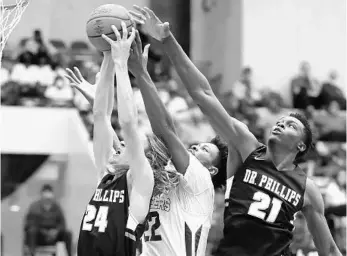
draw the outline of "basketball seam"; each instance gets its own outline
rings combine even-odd
[[[101,37],[101,35],[98,35],[94,36],[88,36],[88,38],[92,38]],[[109,32],[111,33],[103,34],[107,36],[113,34],[115,33],[113,32]],[[132,24],[126,27],[127,28],[128,28],[132,26]]]
[[[125,19],[113,16],[98,16],[100,17],[95,17],[91,19],[90,19],[86,22],[88,23],[93,20],[95,19],[102,18],[116,18],[117,19],[126,21],[131,20],[131,18]]]

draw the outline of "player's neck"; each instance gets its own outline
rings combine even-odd
[[[293,163],[295,159],[295,154],[294,154],[275,145],[268,145],[268,149],[266,153],[266,159],[267,159],[271,160],[279,171],[285,171],[294,170],[295,166]]]

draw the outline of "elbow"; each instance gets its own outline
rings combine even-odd
[[[193,100],[197,103],[200,103],[206,101],[206,99],[213,97],[215,97],[215,95],[212,90],[213,89],[204,89],[200,88],[197,90],[195,90],[191,92],[191,96]]]

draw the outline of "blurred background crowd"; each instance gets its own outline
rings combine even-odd
[[[289,95],[284,95],[281,88],[259,85],[255,75],[259,72],[250,62],[248,66],[241,65],[237,71],[238,75],[233,81],[226,81],[222,73],[212,72],[212,62],[208,60],[195,62],[199,69],[206,76],[219,99],[229,114],[245,123],[261,142],[265,141],[271,128],[278,118],[292,111],[304,113],[309,119],[314,131],[315,147],[301,164],[307,175],[313,179],[321,189],[325,204],[327,220],[333,236],[344,255],[346,255],[346,107],[345,84],[339,83],[339,72],[332,67],[323,74],[317,74],[309,59],[296,62],[297,70],[286,82],[290,89]],[[4,52],[0,73],[1,99],[2,106],[29,108],[58,108],[62,110],[72,109],[78,112],[91,141],[93,132],[93,123],[92,108],[79,92],[75,91],[64,76],[66,68],[78,67],[82,74],[91,84],[95,84],[95,75],[99,71],[103,55],[95,51],[86,40],[67,41],[48,38],[38,26],[32,33],[16,42],[11,42]],[[181,138],[188,145],[211,138],[215,133],[187,93],[179,78],[158,45],[153,42],[139,28],[143,42],[152,42],[149,56],[148,70],[160,93],[161,98],[173,116]],[[52,184],[47,184],[39,188],[40,198],[36,201],[29,202],[30,206],[24,209],[22,230],[24,242],[16,241],[24,246],[35,242],[38,246],[51,245],[64,240],[71,255],[75,252],[76,239],[79,233],[71,232],[64,207],[59,206],[59,196],[56,197]],[[18,165],[10,166],[13,161],[24,161],[18,154],[4,152],[2,156],[2,200],[12,197],[18,187],[29,179],[47,158],[44,157],[18,178],[9,171],[16,172]],[[294,240],[291,248],[295,255],[316,255],[314,245],[306,226],[304,217],[298,213],[295,222]],[[209,237],[206,255],[215,255],[214,251],[222,234],[224,202],[224,190],[216,190],[214,220]],[[152,132],[146,115],[141,95],[136,84],[136,79],[131,79],[139,114],[139,121],[144,137]],[[112,124],[119,137],[123,137],[117,119],[117,103],[112,114]],[[36,229],[46,225],[55,231],[37,235]],[[204,1],[207,8],[212,8],[216,1]],[[8,234],[2,231],[2,241],[7,239]],[[8,249],[7,255],[14,255]],[[11,211],[16,211],[11,203]]]

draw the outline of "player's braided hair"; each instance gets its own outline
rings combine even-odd
[[[179,181],[179,174],[171,163],[170,159],[171,157],[165,145],[158,137],[153,135],[154,136],[148,136],[149,147],[146,153],[146,156],[151,166],[154,173],[154,185],[153,196],[163,194],[167,194],[178,185]]]

